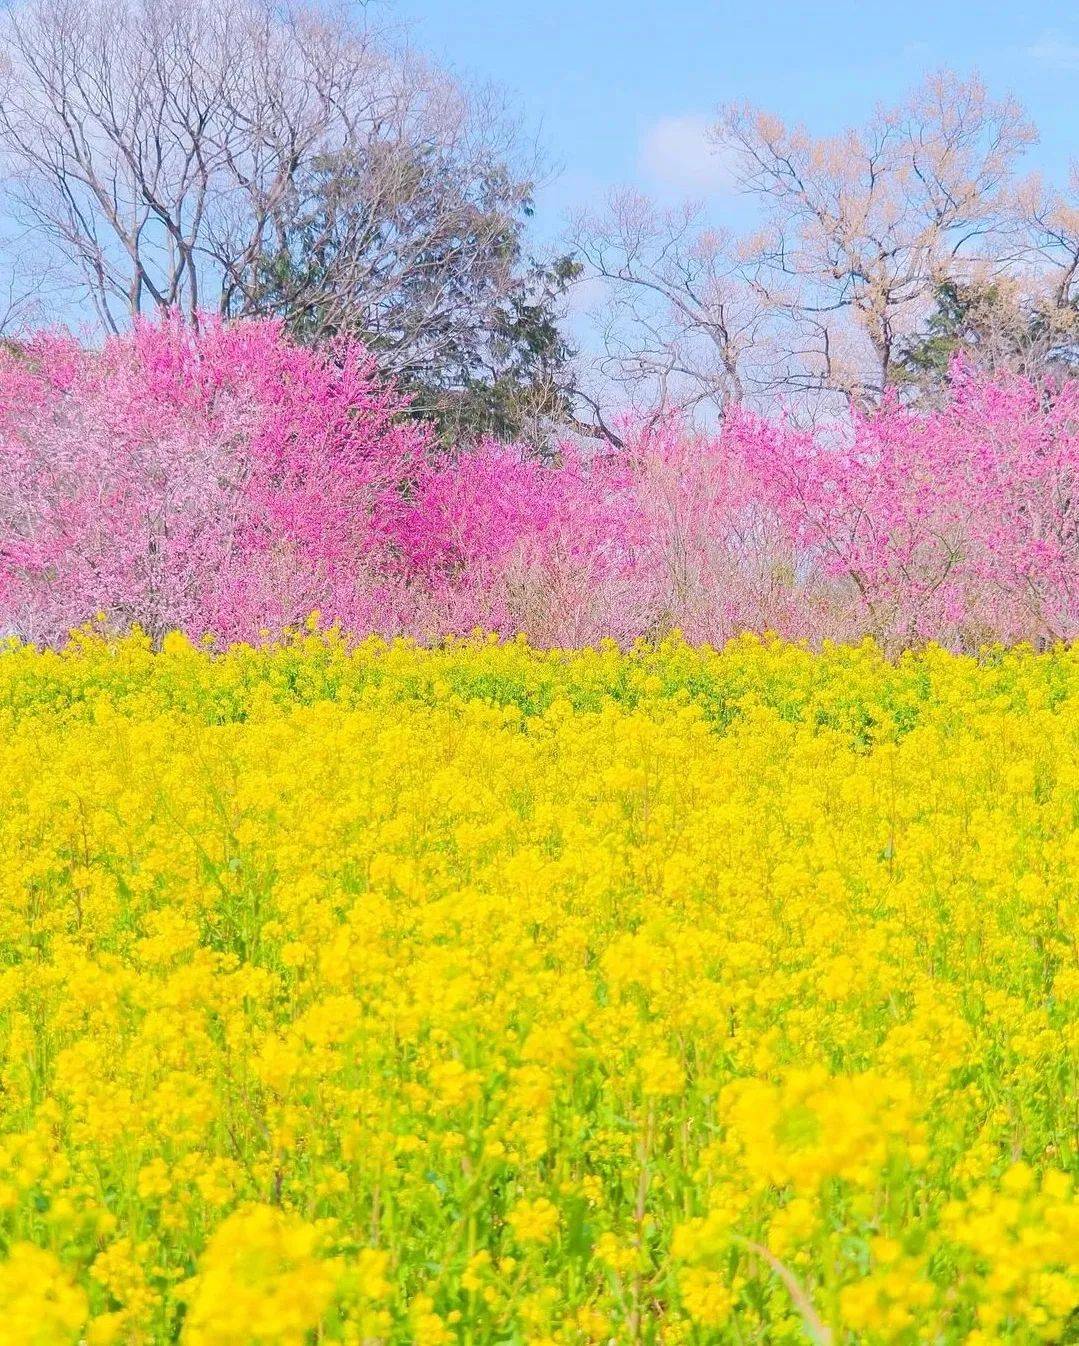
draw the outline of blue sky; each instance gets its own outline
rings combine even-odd
[[[633,183],[665,195],[709,196],[718,219],[737,223],[742,209],[722,177],[700,154],[701,132],[720,101],[747,99],[822,134],[862,120],[878,100],[891,101],[939,66],[980,73],[995,94],[1013,93],[1022,100],[1042,133],[1042,143],[1026,157],[1028,167],[1061,179],[1079,149],[1079,9],[1063,0],[974,0],[904,0],[886,5],[864,0],[811,4],[782,0],[754,4],[680,0],[646,4],[623,0],[539,0],[535,5],[509,0],[384,0],[382,15],[405,21],[414,43],[464,75],[498,82],[514,96],[562,171],[542,192],[537,230],[540,237],[557,237],[567,212],[597,199],[611,185]]]

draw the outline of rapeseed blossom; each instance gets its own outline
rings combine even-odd
[[[807,650],[746,636],[717,651],[679,643],[543,652],[477,637],[432,649],[373,640],[355,647],[315,628],[288,645],[211,654],[183,640],[77,638],[63,653],[7,647],[0,667],[0,1343],[70,1344],[543,1343],[1067,1343],[1079,1324],[1079,1204],[1076,1193],[1079,650],[987,652],[978,660],[930,648],[889,663],[873,645]]]

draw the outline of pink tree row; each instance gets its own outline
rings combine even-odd
[[[346,343],[319,352],[296,346],[272,322],[189,328],[170,322],[141,328],[93,353],[64,337],[46,336],[0,354],[0,629],[47,644],[100,613],[111,626],[254,640],[300,622],[315,608],[354,634],[402,632],[427,639],[480,626],[560,645],[658,634],[677,626],[691,639],[719,641],[746,627],[810,641],[873,634],[892,647],[933,639],[964,649],[989,640],[1052,640],[1079,637],[1079,382],[1050,393],[1019,380],[995,383],[956,367],[948,406],[927,415],[895,405],[817,436],[742,412],[730,413],[719,433],[702,437],[674,424],[627,436],[626,449],[583,457],[567,445],[552,465],[503,444],[445,456],[392,389],[380,386],[364,350]]]

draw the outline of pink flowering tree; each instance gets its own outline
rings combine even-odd
[[[571,644],[611,637],[624,642],[678,628],[690,639],[720,641],[746,627],[781,630],[795,637],[812,638],[820,621],[821,589],[814,575],[800,575],[796,546],[782,518],[747,470],[740,444],[728,434],[710,438],[690,433],[677,420],[639,432],[623,426],[625,447],[584,460],[571,446],[563,446],[557,466],[545,466],[517,449],[491,444],[451,462],[428,464],[394,526],[398,550],[409,572],[412,593],[425,593],[435,629],[491,628],[509,632],[522,630],[543,643]]]
[[[175,320],[145,325],[91,353],[65,337],[44,336],[0,356],[0,606],[5,624],[30,640],[55,641],[98,612],[119,628],[138,623],[155,637],[172,627],[237,639],[299,620],[314,607],[351,624],[362,619],[372,585],[357,563],[373,555],[404,481],[427,449],[424,429],[401,419],[402,399],[376,381],[372,362],[356,344],[315,353],[287,341],[275,323],[204,324],[197,333]]]
[[[804,560],[847,593],[847,605],[856,624],[887,643],[902,645],[931,639],[969,649],[986,640],[1068,640],[1079,634],[1079,499],[1075,496],[1079,463],[1079,383],[1071,380],[1053,393],[1019,378],[993,382],[958,363],[952,372],[950,401],[942,410],[920,414],[889,401],[877,414],[855,416],[842,439],[827,441],[755,418],[738,418],[731,428],[762,499],[769,500]]]
[[[622,466],[602,457],[585,464],[573,448],[565,446],[557,466],[545,465],[521,449],[488,443],[455,459],[430,462],[419,476],[408,503],[392,523],[396,547],[417,604],[417,621],[424,634],[481,627],[507,632],[524,631],[541,643],[582,643],[606,635],[629,640],[648,622],[645,572],[640,556],[641,524]]]

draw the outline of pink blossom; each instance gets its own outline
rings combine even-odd
[[[253,640],[299,623],[315,608],[354,635],[407,633],[425,639],[480,626],[554,645],[652,636],[677,627],[690,639],[718,642],[747,627],[814,642],[872,634],[892,648],[932,639],[960,649],[991,641],[1074,639],[1079,633],[1079,382],[1050,391],[1016,379],[995,382],[960,364],[953,369],[949,404],[927,414],[890,401],[881,411],[815,435],[735,408],[714,435],[696,434],[675,422],[626,434],[625,448],[585,454],[566,444],[549,464],[517,447],[487,442],[468,452],[444,454],[354,342],[315,352],[296,345],[274,323],[202,324],[197,333],[175,320],[148,324],[92,353],[65,336],[42,336],[0,355],[0,628],[53,644],[100,612],[110,626]]]

